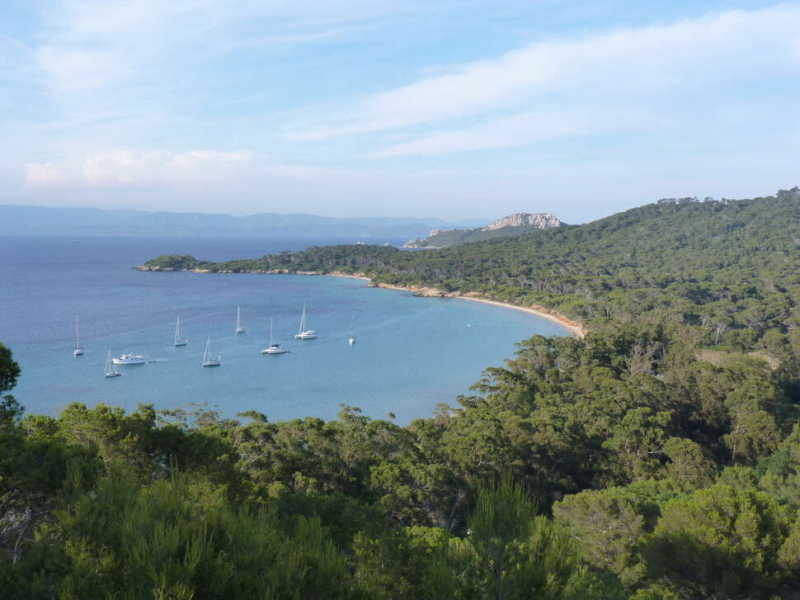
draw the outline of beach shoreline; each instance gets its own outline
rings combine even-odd
[[[452,298],[473,301],[494,306],[520,311],[555,323],[567,330],[570,334],[578,339],[583,339],[587,333],[580,324],[557,312],[539,305],[523,306],[490,299],[473,292],[464,293],[458,292],[444,292],[436,288],[417,286],[409,287],[378,283],[374,283],[367,277],[363,275],[352,275],[336,272],[329,273],[312,273],[318,275],[326,275],[355,278],[368,281],[370,287],[412,292],[416,297],[445,298]]]
[[[583,339],[587,332],[577,323],[553,311],[547,312],[532,307],[528,307],[495,301],[486,298],[462,295],[455,297],[460,299],[474,301],[499,307],[511,309],[527,313],[555,323],[567,330],[572,335],[578,339]]]

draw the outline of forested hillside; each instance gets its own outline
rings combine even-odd
[[[146,267],[238,272],[271,270],[361,273],[378,282],[399,285],[428,285],[445,291],[476,292],[494,299],[519,304],[542,304],[595,329],[633,318],[674,325],[697,325],[706,345],[724,344],[740,348],[757,346],[771,329],[784,333],[800,323],[800,191],[793,189],[771,197],[729,202],[716,201],[668,200],[638,208],[581,226],[541,230],[523,236],[472,243],[436,251],[407,252],[391,248],[357,245],[314,248],[301,252],[265,256],[259,259],[212,263],[199,261],[189,256],[165,256],[145,263]]]
[[[428,285],[520,303],[539,303],[582,320],[589,331],[584,339],[534,337],[521,343],[513,361],[487,369],[471,394],[404,428],[344,406],[338,420],[301,419],[277,423],[254,411],[227,420],[205,406],[162,412],[145,403],[132,415],[111,407],[71,405],[57,417],[29,415],[8,395],[0,408],[0,588],[11,598],[118,598],[663,599],[797,599],[800,586],[800,268],[800,197],[794,189],[769,198],[735,202],[663,201],[579,227],[562,228],[431,252],[407,252],[368,246],[338,246],[220,264],[203,263],[191,257],[160,257],[148,267],[221,271],[356,271],[387,283]],[[11,391],[19,374],[10,352],[0,345],[0,394]]]

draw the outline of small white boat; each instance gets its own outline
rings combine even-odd
[[[107,356],[104,370],[104,374],[106,378],[111,378],[121,376],[120,372],[113,368],[112,364],[113,364],[111,357],[110,350],[107,351]]]
[[[180,316],[178,315],[176,323],[176,327],[174,337],[174,347],[186,346],[188,344],[188,340],[184,339],[181,335],[180,324]]]
[[[281,347],[280,344],[273,343],[273,319],[270,319],[270,329],[269,344],[267,348],[261,350],[262,354],[272,355],[279,354],[288,353],[289,351]]]
[[[73,355],[77,357],[84,354],[84,350],[80,347],[79,336],[79,326],[78,319],[76,316],[75,321],[75,346],[73,351]]]
[[[307,320],[306,307],[305,303],[304,306],[300,324],[299,332],[295,335],[295,339],[304,340],[316,339],[317,335],[315,331],[308,328]]]
[[[207,341],[202,364],[203,367],[216,367],[221,366],[222,358],[221,356],[217,356],[216,358],[212,358],[211,351],[211,347],[210,336]]]
[[[351,335],[349,339],[348,340],[348,344],[352,346],[356,344],[356,339],[354,331],[354,318],[355,317],[351,318]]]
[[[132,365],[145,364],[147,361],[145,357],[140,355],[134,355],[130,353],[122,354],[120,357],[111,359],[114,365]]]
[[[244,333],[245,329],[243,325],[242,326],[241,315],[241,310],[239,305],[237,308],[237,319],[236,332],[237,334]]]

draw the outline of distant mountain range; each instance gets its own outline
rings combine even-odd
[[[453,246],[469,242],[477,241],[499,237],[505,237],[521,235],[530,231],[558,227],[565,225],[551,213],[516,213],[500,219],[486,226],[463,229],[450,229],[436,228],[430,231],[427,238],[411,240],[404,245],[409,248],[440,248]]]
[[[453,223],[434,218],[400,218],[382,217],[336,218],[304,214],[286,214],[266,213],[244,216],[221,214],[150,212],[122,209],[115,210],[91,208],[55,208],[12,205],[0,205],[0,235],[150,236],[313,237],[377,238],[400,237],[422,237],[433,228],[472,227],[482,224],[481,220],[467,220]]]

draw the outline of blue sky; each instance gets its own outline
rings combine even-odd
[[[305,212],[334,216],[432,216],[451,219],[496,217],[518,211],[549,211],[568,222],[582,222],[667,196],[752,197],[800,183],[800,2],[638,1],[485,0],[0,0],[0,203],[234,213]]]

